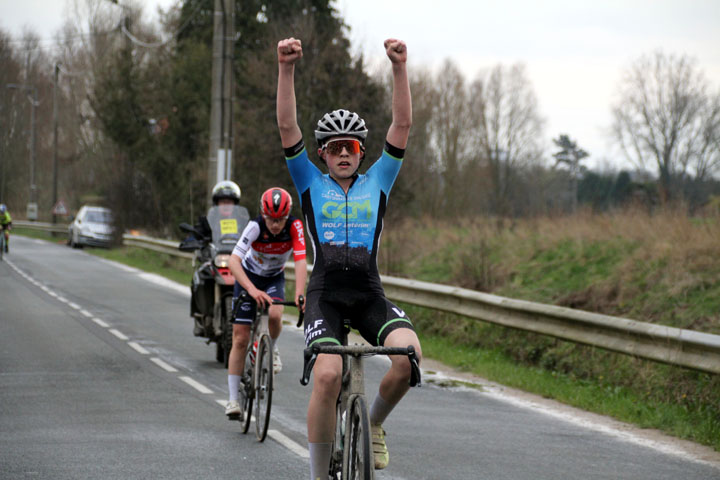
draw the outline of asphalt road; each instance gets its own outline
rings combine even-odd
[[[238,423],[225,420],[222,404],[227,396],[226,373],[214,359],[214,346],[192,336],[192,324],[188,315],[189,288],[57,244],[13,236],[10,253],[0,265],[0,479],[204,479],[208,478],[275,479],[309,479],[304,416],[310,389],[300,385],[302,334],[292,325],[286,325],[279,341],[284,367],[276,381],[269,437],[262,445],[252,433],[241,435]],[[489,389],[445,387],[431,374],[422,388],[412,390],[386,423],[391,466],[377,473],[377,479],[672,479],[695,480],[720,479],[720,462],[708,461],[662,443],[643,442],[625,432],[598,426]],[[380,358],[366,361],[367,391],[372,395],[387,364]]]

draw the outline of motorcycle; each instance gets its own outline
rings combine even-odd
[[[236,205],[211,206],[206,217],[201,217],[198,225],[194,226],[184,223],[179,224],[180,230],[191,235],[178,245],[180,251],[196,253],[192,263],[195,268],[191,283],[191,316],[195,321],[195,335],[206,338],[209,345],[213,341],[216,345],[216,360],[227,367],[229,354],[232,344],[232,325],[230,321],[233,305],[233,293],[235,281],[229,267],[229,260],[233,249],[250,218],[246,208]]]

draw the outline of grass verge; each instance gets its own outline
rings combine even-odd
[[[655,400],[625,387],[606,382],[584,379],[536,367],[520,365],[500,351],[461,345],[445,337],[420,333],[420,338],[424,355],[441,361],[447,365],[482,377],[498,383],[559,401],[584,410],[608,416],[644,428],[654,428],[680,438],[689,439],[709,446],[720,452],[720,420],[712,409],[690,408],[686,405]]]

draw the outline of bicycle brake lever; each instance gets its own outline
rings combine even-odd
[[[303,373],[300,383],[305,386],[309,383],[310,372],[311,372],[318,355],[312,348],[305,348],[303,354],[304,358],[304,362]]]
[[[417,356],[414,348],[411,344],[408,348],[408,357],[410,361],[411,367],[411,374],[409,384],[412,387],[421,387],[421,374]]]
[[[299,309],[299,313],[298,320],[296,327],[300,328],[302,326],[304,318],[304,311],[301,309]],[[298,300],[301,307],[304,303],[305,299],[303,295],[300,295],[298,299]]]

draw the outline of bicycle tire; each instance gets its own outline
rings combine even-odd
[[[249,354],[246,354],[245,372],[243,385],[240,392],[241,398],[242,413],[241,424],[241,430],[244,435],[249,431],[249,429],[252,413],[254,390],[253,391],[254,385],[253,370],[250,361]]]
[[[345,449],[343,457],[343,479],[354,480],[374,480],[374,461],[372,451],[371,433],[368,410],[363,396],[358,395],[353,397],[349,403],[348,413],[345,420],[345,437],[344,441]]]
[[[272,403],[273,381],[273,352],[269,335],[263,335],[258,342],[256,361],[257,377],[255,395],[255,411],[256,433],[257,438],[261,443],[266,438],[270,417]]]
[[[336,480],[342,477],[343,460],[344,430],[344,419],[343,414],[344,410],[343,405],[339,399],[336,405],[336,414],[335,437],[332,446],[332,451],[330,460],[329,475],[331,479]]]
[[[5,245],[4,230],[0,229],[0,261],[3,261],[4,254],[5,250]]]
[[[223,322],[222,335],[219,342],[222,342],[223,357],[222,360],[225,368],[228,368],[229,362],[229,358],[232,346],[233,326],[231,317],[233,310],[233,298],[231,294],[227,294],[223,299]]]

